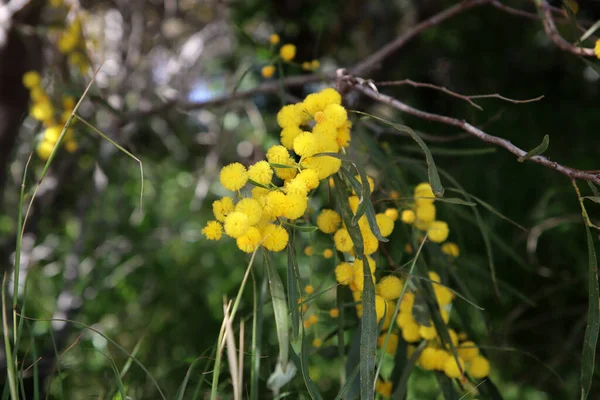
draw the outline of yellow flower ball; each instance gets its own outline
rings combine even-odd
[[[55,143],[50,142],[43,140],[41,141],[40,141],[36,147],[36,152],[37,154],[40,158],[41,159],[45,161],[49,158],[55,146]]]
[[[457,347],[458,345],[458,336],[454,330],[453,329],[449,329],[448,332],[449,335],[452,343],[454,347]]]
[[[60,126],[52,126],[50,127],[45,129],[44,134],[44,140],[52,143],[56,143],[62,132],[62,127]]]
[[[328,234],[333,233],[338,229],[341,224],[341,216],[336,212],[332,210],[328,209],[323,209],[317,218],[317,225],[319,229],[323,232]]]
[[[458,257],[460,254],[460,250],[457,244],[453,242],[446,242],[448,243],[444,243],[441,247],[442,252],[447,255],[454,258]]]
[[[320,68],[320,64],[319,60],[315,59],[311,61],[311,68],[312,70],[316,70]]]
[[[242,188],[246,183],[248,179],[248,174],[245,167],[241,164],[236,162],[228,165],[222,168],[220,172],[220,180],[222,185],[227,189],[232,191],[236,191]]]
[[[323,111],[328,105],[333,104],[341,104],[341,96],[338,92],[331,88],[327,88],[320,92],[316,93],[309,94],[304,100],[302,104],[304,108],[309,115],[315,115],[315,113],[319,111]]]
[[[484,378],[488,376],[490,371],[490,366],[489,362],[484,356],[478,356],[472,359],[468,368],[468,372],[473,378],[480,379]]]
[[[440,278],[439,274],[433,271],[429,271],[428,274],[429,279],[433,282],[439,283],[441,282],[441,278]]]
[[[433,286],[436,299],[438,303],[442,307],[451,303],[454,297],[454,294],[448,288],[435,284]]]
[[[282,129],[280,136],[280,140],[283,146],[292,151],[294,141],[297,136],[303,133],[303,130],[299,126],[293,125],[289,125]]]
[[[429,327],[422,325],[419,328],[419,333],[423,339],[430,340],[434,340],[437,336],[437,332],[434,325],[429,326]]]
[[[441,243],[445,241],[448,237],[449,233],[449,228],[446,222],[442,221],[433,221],[429,226],[427,231],[429,240],[435,243]]]
[[[323,256],[325,259],[329,259],[333,257],[334,253],[332,249],[325,249],[323,252]]]
[[[315,136],[310,132],[303,132],[294,138],[293,143],[293,148],[294,152],[300,156],[305,157],[310,157],[317,153],[317,145]]]
[[[41,82],[41,78],[40,74],[36,71],[28,71],[23,75],[22,82],[25,87],[31,90],[32,89],[40,86]]]
[[[212,206],[214,215],[217,221],[224,222],[226,217],[230,212],[234,210],[235,206],[234,207],[233,199],[229,197],[224,197],[220,199],[213,202]]]
[[[458,355],[465,361],[469,362],[479,356],[479,350],[473,341],[466,341],[461,343],[457,350]]]
[[[282,227],[274,224],[268,224],[263,233],[263,241],[262,245],[269,250],[277,252],[283,250],[286,246],[288,242],[289,238],[288,232]]]
[[[416,215],[415,217],[415,212],[412,210],[403,210],[401,214],[401,221],[407,224],[411,224],[415,221]]]
[[[319,185],[319,179],[317,174],[318,173],[311,169],[304,169],[298,174],[296,178],[304,182],[308,191],[309,191],[318,187]]]
[[[262,209],[261,205],[257,200],[250,198],[242,198],[237,204],[234,211],[244,213],[248,217],[248,221],[250,226],[256,225],[262,217]]]
[[[58,48],[61,53],[66,54],[70,53],[77,47],[79,40],[79,35],[69,31],[67,31],[60,36],[58,43]]]
[[[307,256],[309,256],[313,255],[313,250],[312,246],[306,246],[304,250],[304,254]]]
[[[310,324],[313,325],[318,323],[318,316],[314,314],[310,316],[309,319]]]
[[[359,268],[354,267],[354,270],[353,283],[356,287],[358,291],[362,292],[364,289],[364,280],[365,276],[363,271],[362,268],[358,269]],[[375,277],[373,273],[371,271],[371,277],[374,284],[375,282]]]
[[[51,119],[53,115],[53,109],[52,105],[47,97],[43,97],[43,98],[33,104],[30,110],[30,113],[33,118],[39,121],[45,121]]]
[[[333,308],[329,310],[329,315],[333,318],[338,318],[340,313],[339,309],[337,308]]]
[[[598,39],[595,43],[594,50],[594,54],[595,52],[596,57],[600,59],[600,39]]]
[[[379,379],[378,379],[376,383],[376,387],[375,389],[378,394],[384,397],[390,397],[392,393],[393,385],[394,384],[390,381],[383,381]]]
[[[374,253],[378,250],[379,244],[379,242],[375,235],[369,230],[370,231],[364,232],[366,231],[361,231],[361,232],[363,236],[364,254],[366,255],[370,255]]]
[[[309,295],[313,293],[314,292],[314,288],[313,286],[309,284],[310,285],[306,285],[304,289],[305,293],[309,294]]]
[[[345,229],[339,229],[334,236],[334,241],[336,249],[341,252],[350,252],[353,248],[353,243],[347,230]]]
[[[277,115],[277,121],[279,125],[282,129],[288,127],[293,126],[297,127],[305,122],[305,118],[302,103],[297,103],[283,106],[280,110]]]
[[[337,282],[343,285],[348,285],[353,282],[354,272],[353,267],[349,264],[344,262],[337,265],[335,269],[335,276]]]
[[[268,185],[271,181],[273,175],[273,171],[269,163],[265,160],[261,160],[254,164],[248,168],[248,178],[262,185]]]
[[[399,298],[403,287],[402,281],[398,277],[391,275],[389,275],[382,278],[376,286],[376,293],[382,297],[387,300],[395,300]]]
[[[201,231],[204,236],[209,240],[220,240],[222,236],[223,230],[222,224],[216,221],[208,221],[205,227]]]
[[[399,215],[398,210],[394,208],[389,208],[384,211],[384,214],[394,222],[398,219]]]
[[[376,220],[382,236],[385,237],[389,236],[393,231],[394,227],[394,221],[389,217],[386,214],[380,213],[376,215]]]
[[[424,203],[417,206],[415,210],[416,219],[420,221],[425,223],[429,223],[435,220],[436,214],[436,209],[433,203]]]
[[[431,204],[435,201],[435,196],[431,187],[430,183],[422,183],[416,186],[414,191],[415,203],[419,206],[425,204]]]
[[[287,205],[287,199],[285,194],[279,191],[271,191],[266,195],[265,200],[263,207],[263,211],[269,218],[274,219],[283,215],[286,209]]]
[[[282,59],[287,62],[291,61],[295,58],[296,52],[296,46],[292,44],[284,44],[280,49],[279,53]]]
[[[285,147],[280,145],[276,145],[271,147],[267,152],[266,157],[269,162],[275,164],[294,166],[295,162]],[[294,178],[297,172],[296,168],[279,168],[275,167],[275,173],[282,179],[290,179]]]
[[[341,105],[336,103],[327,105],[323,111],[323,113],[327,121],[333,124],[336,129],[342,126],[348,119],[347,110]]]
[[[285,200],[284,207],[282,215],[290,220],[294,220],[300,218],[305,212],[307,208],[308,202],[308,197],[296,194],[285,194]]]
[[[261,73],[262,77],[266,79],[267,79],[271,78],[274,74],[276,69],[275,66],[271,65],[267,65],[263,67],[262,66]]]
[[[237,238],[243,235],[247,232],[250,227],[249,219],[247,215],[241,212],[234,211],[229,213],[225,219],[224,226],[226,234],[233,238]]]
[[[415,298],[414,293],[406,292],[403,297],[400,306],[400,311],[403,312],[411,313],[412,315],[412,309],[414,304],[414,300]]]
[[[445,362],[444,367],[444,372],[448,377],[453,378],[459,378],[463,375],[461,371],[465,371],[465,365],[463,360],[458,356],[458,364],[456,358],[453,356],[449,356]]]
[[[392,332],[389,336],[387,345],[384,351],[388,354],[394,355],[396,352],[398,344],[399,338],[397,334],[393,333]],[[378,337],[377,342],[377,346],[381,349],[384,345],[387,334],[385,333],[384,333]],[[388,310],[387,314],[391,314]],[[389,310],[389,306],[388,309]]]
[[[383,318],[386,313],[386,302],[384,298],[376,294],[375,298],[376,314],[376,319],[378,323],[382,318]]]
[[[410,343],[420,341],[421,337],[419,333],[419,326],[415,323],[411,324],[406,324],[402,330],[402,335],[405,341]]]
[[[262,237],[261,233],[258,228],[254,227],[250,227],[245,234],[241,236],[236,239],[236,243],[239,249],[247,253],[253,253],[258,246],[260,242]]]
[[[318,348],[322,346],[322,340],[318,338],[315,338],[312,343],[315,348]]]
[[[280,42],[280,38],[279,35],[274,33],[275,34],[271,34],[269,38],[269,42],[273,45],[275,45],[279,43]]]
[[[78,149],[78,145],[76,141],[74,140],[66,140],[65,143],[65,148],[69,153],[73,153]]]
[[[444,369],[445,364],[448,359],[448,358],[453,357],[450,353],[442,349],[435,349],[435,369],[439,371],[443,371]]]
[[[302,161],[302,165],[304,168],[313,169],[317,174],[320,180],[324,179],[338,172],[342,164],[342,160],[333,157],[327,156],[320,156],[318,157],[313,157],[307,158]]]
[[[336,136],[336,140],[340,148],[341,147],[345,147],[349,146],[351,139],[350,133],[352,128],[352,124],[348,119],[342,126],[337,129]]]
[[[396,319],[396,323],[399,328],[403,329],[407,326],[412,324],[416,324],[416,322],[411,312],[403,312],[401,311],[398,315]]]
[[[430,347],[426,347],[422,352],[418,360],[419,365],[425,370],[431,371],[436,369],[436,349]]]

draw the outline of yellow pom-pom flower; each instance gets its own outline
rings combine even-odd
[[[393,333],[389,335],[389,336],[387,345],[384,351],[388,354],[394,355],[396,352],[398,344],[399,338],[397,334]],[[378,337],[377,342],[378,347],[381,348],[384,346],[386,337],[387,336],[386,332]],[[388,306],[388,313],[386,314],[391,314],[391,313]]]
[[[303,132],[294,138],[293,143],[293,149],[295,153],[303,157],[310,157],[317,153],[317,141],[314,135],[310,132]]]
[[[250,226],[256,225],[262,217],[262,209],[261,205],[257,200],[250,198],[244,198],[239,201],[236,206],[235,209],[236,212],[240,212],[246,214]]]
[[[376,383],[376,385],[375,389],[378,394],[386,398],[391,396],[393,387],[393,385],[391,381],[383,381],[379,379],[378,379]]]
[[[457,350],[458,355],[465,361],[469,362],[476,358],[479,354],[479,350],[473,341],[466,341],[461,343]]]
[[[243,235],[247,232],[250,227],[249,219],[247,215],[241,212],[233,212],[229,213],[225,219],[224,226],[226,234],[233,238],[237,238]]]
[[[287,194],[285,197],[284,209],[282,215],[290,220],[294,220],[299,218],[303,215],[306,210],[308,203],[308,197],[297,194]]]
[[[286,147],[287,149],[292,150],[294,141],[297,136],[303,133],[303,130],[296,125],[288,125],[282,129],[280,134],[280,138],[282,145]]]
[[[329,315],[333,318],[338,318],[340,313],[339,309],[337,308],[333,308],[329,310]]]
[[[415,202],[418,206],[424,204],[431,204],[435,201],[435,196],[431,187],[430,183],[421,183],[415,188],[414,192]]]
[[[39,121],[47,121],[53,117],[53,109],[52,105],[49,100],[45,97],[44,97],[33,104],[30,110],[30,113],[32,117]]]
[[[315,348],[318,348],[322,346],[322,340],[319,338],[315,338],[312,343]]]
[[[394,222],[398,219],[399,215],[398,210],[394,208],[389,208],[384,211],[384,214]]]
[[[295,126],[297,127],[304,123],[305,119],[304,110],[301,102],[297,104],[292,104],[283,106],[280,110],[277,115],[277,122],[281,128],[285,128],[291,126]]]
[[[457,244],[453,242],[446,242],[448,243],[444,243],[441,247],[442,252],[447,255],[454,258],[458,257],[460,254],[460,250]]]
[[[415,220],[416,219],[415,212],[412,210],[403,210],[401,214],[401,221],[407,224],[412,224]]]
[[[383,318],[386,313],[386,302],[384,298],[376,294],[375,298],[376,318],[377,322],[378,322]]]
[[[327,121],[331,123],[336,129],[344,125],[348,118],[347,112],[345,108],[339,104],[332,103],[326,106],[323,111],[324,117],[325,115]]]
[[[286,246],[288,242],[289,238],[288,232],[282,227],[274,224],[268,224],[263,233],[263,241],[262,245],[269,250],[277,252],[283,250]]]
[[[397,317],[396,320],[396,324],[397,324],[399,328],[403,329],[407,326],[412,324],[416,324],[416,323],[413,316],[411,312],[400,312]]]
[[[320,64],[319,60],[315,59],[311,61],[311,68],[312,70],[316,70],[320,68]]]
[[[296,46],[292,44],[284,44],[280,49],[279,53],[282,59],[287,62],[291,61],[295,58],[296,52]]]
[[[595,43],[594,50],[594,54],[595,52],[596,57],[600,59],[600,39],[598,39]]]
[[[226,217],[230,212],[234,210],[234,204],[232,198],[228,197],[224,197],[220,199],[215,201],[214,201],[212,205],[213,209],[213,213],[217,221],[224,222]]]
[[[430,240],[435,243],[441,243],[445,241],[448,237],[449,233],[449,228],[446,222],[442,221],[433,221],[429,226],[427,232]]]
[[[309,295],[313,293],[314,292],[314,288],[313,286],[309,284],[310,285],[306,285],[304,288],[305,293],[309,294]]]
[[[276,69],[275,66],[271,65],[267,65],[261,68],[261,76],[262,74],[263,78],[267,79],[271,78],[274,74]]]
[[[334,241],[336,249],[341,252],[350,252],[353,248],[353,243],[347,230],[345,229],[339,229],[334,236]]]
[[[208,221],[207,225],[202,229],[201,233],[209,240],[220,240],[222,236],[223,230],[222,224],[216,221]]]
[[[480,379],[484,378],[488,376],[490,371],[490,366],[489,362],[484,356],[478,356],[471,360],[470,364],[468,368],[468,372],[473,378]]]
[[[418,363],[424,370],[431,371],[436,369],[436,349],[430,347],[426,347],[422,352],[418,360]]]
[[[332,249],[325,249],[323,252],[323,256],[325,259],[329,259],[333,257],[334,253]]]
[[[376,215],[376,220],[382,236],[385,237],[389,236],[393,231],[394,227],[394,221],[386,215],[382,213],[380,213]]]
[[[268,185],[271,181],[273,175],[273,171],[269,163],[265,160],[261,160],[254,164],[248,168],[248,178],[262,185]]]
[[[258,246],[260,242],[262,237],[261,233],[258,228],[254,227],[250,227],[245,234],[241,236],[236,239],[236,243],[239,249],[244,252],[248,253],[252,253]]]
[[[349,264],[344,262],[337,265],[335,269],[335,276],[337,282],[343,285],[348,285],[353,282],[354,272],[353,267]]]
[[[403,287],[402,281],[398,277],[390,275],[383,277],[376,286],[376,293],[382,297],[387,300],[395,300],[399,298]]]
[[[406,292],[408,293],[405,293],[402,299],[400,306],[400,311],[403,312],[412,313],[412,309],[414,304],[414,297],[415,299],[414,293]]]
[[[431,326],[427,326],[421,325],[419,328],[419,333],[422,338],[428,340],[432,340],[436,338],[437,336],[437,332],[434,325],[432,324]]]
[[[32,89],[40,86],[41,82],[41,78],[40,74],[36,71],[29,71],[24,74],[22,79],[23,85],[27,88],[31,90]]]
[[[280,38],[279,35],[274,33],[275,34],[271,34],[269,38],[269,42],[273,45],[275,45],[279,43],[280,42]]]
[[[463,360],[459,356],[457,364],[457,358],[452,356],[447,358],[444,365],[444,372],[448,377],[453,378],[459,378],[462,376],[462,372],[465,370],[465,365]]]
[[[317,218],[317,225],[319,229],[323,232],[328,234],[333,233],[338,229],[341,223],[341,216],[336,212],[332,210],[328,209],[323,209]]]
[[[410,343],[420,341],[421,337],[419,333],[419,326],[415,323],[411,323],[413,324],[407,324],[402,330],[402,335],[405,341]]]
[[[245,167],[241,164],[236,162],[228,165],[222,168],[220,172],[220,180],[222,185],[227,189],[232,191],[236,191],[242,188],[246,183],[248,179],[248,174]]]
[[[45,129],[44,134],[44,140],[52,143],[56,143],[62,132],[62,127],[60,126],[52,126],[50,127]]]

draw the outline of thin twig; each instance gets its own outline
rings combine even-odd
[[[446,116],[427,112],[417,109],[384,94],[375,91],[369,87],[357,84],[352,77],[347,76],[343,79],[354,83],[354,89],[377,101],[388,105],[398,110],[423,119],[457,127],[485,142],[504,148],[516,156],[521,157],[525,156],[527,152],[514,145],[510,141],[489,134],[463,120],[458,119]],[[600,185],[600,174],[595,174],[562,165],[543,156],[537,155],[528,159],[534,162],[559,172],[565,175],[571,179],[579,179],[592,182]]]
[[[543,23],[544,29],[547,35],[558,48],[576,55],[583,56],[595,56],[594,49],[581,47],[572,44],[566,41],[560,34],[555,24],[551,9],[545,0],[542,0],[539,5],[541,13],[543,17]]]
[[[484,109],[473,101],[473,99],[490,98],[497,98],[515,104],[529,103],[541,100],[545,96],[542,95],[535,98],[523,100],[517,100],[505,97],[497,93],[491,94],[469,95],[465,95],[455,92],[444,87],[429,83],[416,82],[410,79],[402,79],[404,80],[375,82],[375,86],[395,86],[408,85],[419,88],[422,87],[428,88],[440,91],[449,95],[466,101],[474,107],[480,110]]]

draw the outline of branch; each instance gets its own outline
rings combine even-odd
[[[444,21],[458,14],[476,6],[487,4],[490,0],[464,0],[459,3],[421,22],[365,59],[349,71],[354,75],[366,75],[371,71],[386,58],[403,46],[410,40],[425,30],[433,26],[438,25]]]
[[[505,97],[497,93],[492,94],[470,95],[464,95],[450,90],[445,87],[427,83],[416,82],[409,79],[403,79],[405,80],[393,81],[386,81],[373,83],[377,86],[392,86],[409,85],[417,88],[422,87],[429,88],[440,91],[449,95],[466,101],[471,105],[480,110],[484,109],[473,101],[473,99],[490,98],[497,98],[515,104],[527,103],[541,100],[545,96],[542,95],[535,98],[523,100],[517,100]]]
[[[343,77],[354,89],[375,100],[388,105],[398,110],[423,119],[457,127],[487,143],[502,147],[518,157],[526,156],[527,152],[517,147],[509,141],[505,139],[490,135],[465,121],[442,115],[430,113],[414,108],[391,97],[375,91],[369,87],[357,83],[355,78],[348,76]],[[559,172],[565,175],[571,179],[579,179],[592,182],[596,184],[600,185],[600,174],[583,171],[564,166],[543,156],[539,155],[529,158],[529,160]]]
[[[590,48],[579,47],[568,42],[561,36],[555,24],[551,9],[545,0],[542,0],[539,5],[541,13],[543,17],[543,23],[544,29],[547,35],[558,48],[576,55],[583,56],[595,56],[594,49]]]

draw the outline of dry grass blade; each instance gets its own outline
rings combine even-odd
[[[230,374],[232,380],[234,400],[240,400],[241,398],[238,365],[236,361],[236,349],[234,333],[232,322],[228,312],[230,303],[227,306],[224,302],[223,308],[224,312],[224,318],[223,322],[225,326],[225,339],[227,347],[227,355]]]

